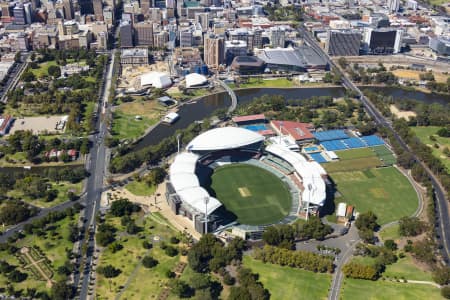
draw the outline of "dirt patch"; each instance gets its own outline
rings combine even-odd
[[[418,81],[420,80],[420,74],[424,74],[427,72],[415,71],[416,70],[396,69],[398,70],[393,70],[392,73],[396,76],[400,78]],[[433,72],[436,82],[442,82],[440,83],[446,82],[447,78],[449,76],[439,72]]]
[[[385,199],[389,197],[389,196],[383,188],[373,188],[369,189],[369,191],[373,196],[377,198],[381,198]]]
[[[241,196],[242,197],[247,198],[245,197],[250,197],[251,195],[251,194],[247,187],[241,187],[239,188],[238,189],[238,190]]]
[[[411,118],[411,117],[415,117],[417,114],[413,111],[400,111],[394,104],[390,105],[390,109],[391,113],[395,115],[396,117],[401,118],[407,119],[407,120]]]

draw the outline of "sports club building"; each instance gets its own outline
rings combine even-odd
[[[170,167],[167,185],[166,199],[173,212],[178,215],[182,215],[191,220],[195,229],[201,233],[205,233],[205,221],[207,221],[208,232],[219,230],[229,223],[220,214],[222,204],[219,199],[213,198],[201,184],[203,167],[212,167],[228,163],[250,163],[284,176],[284,181],[288,183],[292,198],[292,208],[290,213],[281,223],[290,223],[300,216],[306,216],[306,210],[311,214],[316,214],[320,208],[324,205],[326,197],[326,182],[327,175],[325,171],[317,162],[308,160],[301,154],[292,151],[282,145],[274,144],[264,145],[265,138],[256,132],[241,127],[222,127],[207,131],[194,138],[187,146],[185,151],[178,154]],[[264,227],[249,226],[234,224],[253,232],[262,231]]]

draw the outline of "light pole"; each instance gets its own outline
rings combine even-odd
[[[205,234],[209,233],[208,232],[208,211],[207,206],[209,201],[209,197],[205,197],[204,199],[205,207]]]
[[[309,218],[309,204],[311,200],[311,194],[312,186],[310,183],[308,186],[309,194],[309,198],[307,204],[306,218],[307,222]]]
[[[176,139],[177,137],[177,153],[181,152],[180,151],[180,140],[181,134],[177,134]]]

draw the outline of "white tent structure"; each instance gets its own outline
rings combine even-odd
[[[150,87],[159,88],[166,88],[172,85],[172,82],[170,78],[166,73],[156,72],[149,72],[144,74],[140,76],[141,83],[141,87],[152,86]]]
[[[178,195],[183,202],[185,204],[192,208],[199,213],[203,213],[207,211],[208,215],[209,215],[222,205],[216,198],[210,196],[206,190],[201,187],[198,179],[195,173],[196,165],[199,156],[195,154],[187,152],[183,152],[176,156],[175,160],[172,164],[169,171],[170,179],[172,185]]]
[[[192,73],[185,76],[186,83],[186,88],[201,86],[205,85],[208,81],[206,77],[200,74],[196,73]]]
[[[301,154],[294,152],[283,146],[278,144],[272,144],[267,146],[265,150],[270,153],[281,158],[286,161],[294,167],[295,171],[301,178],[305,189],[302,193],[302,201],[319,206],[323,206],[326,199],[326,185],[322,176],[327,174],[321,165],[316,162],[308,162]]]

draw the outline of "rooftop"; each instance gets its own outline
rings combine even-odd
[[[297,141],[301,140],[312,139],[314,138],[314,136],[310,131],[313,127],[313,125],[308,123],[303,123],[291,121],[282,121],[273,120],[271,123],[275,129],[275,130],[279,131],[281,127],[281,134],[285,135],[289,135]]]
[[[237,116],[232,118],[232,121],[236,123],[243,122],[253,121],[257,121],[262,120],[260,121],[266,120],[266,118],[264,114],[253,114],[255,115]]]

